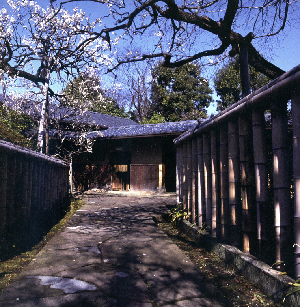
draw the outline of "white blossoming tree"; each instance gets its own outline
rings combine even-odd
[[[63,82],[70,77],[75,77],[84,72],[97,69],[100,65],[104,66],[109,64],[111,60],[106,52],[109,48],[108,43],[100,37],[93,41],[89,40],[90,35],[96,28],[101,26],[101,19],[91,22],[84,12],[76,8],[70,13],[65,9],[51,5],[46,8],[39,6],[37,2],[25,0],[7,0],[8,8],[3,8],[0,12],[0,73],[20,79],[21,78],[38,88],[43,97],[38,131],[38,146],[42,152],[45,147],[45,137],[48,129],[49,95],[53,97],[58,95],[52,88],[53,80]]]

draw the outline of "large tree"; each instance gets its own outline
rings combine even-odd
[[[131,1],[96,0],[92,2],[107,5],[111,13],[105,28],[94,34],[94,38],[101,37],[111,43],[117,34],[123,40],[123,44],[127,43],[135,47],[139,45],[142,52],[127,53],[119,57],[115,67],[127,62],[141,61],[151,58],[164,57],[164,65],[168,67],[177,67],[196,60],[225,56],[228,52],[231,57],[237,54],[246,46],[249,58],[249,63],[258,71],[271,78],[275,78],[282,74],[282,70],[265,59],[257,50],[255,46],[262,46],[256,44],[256,40],[262,44],[262,39],[273,36],[283,31],[290,18],[297,18],[298,2],[294,0],[290,1],[279,1],[275,0],[267,1],[246,1],[230,0],[226,1],[214,0],[197,1],[181,0],[149,0],[145,1],[135,0]],[[111,23],[112,18],[115,18],[115,24]],[[63,1],[71,2],[76,0]]]
[[[34,149],[36,148],[36,142],[32,138],[31,131],[36,128],[33,119],[29,116],[23,113],[18,112],[13,110],[5,105],[0,101],[0,139],[11,142],[15,144]]]
[[[119,79],[125,86],[123,90],[125,90],[125,99],[127,100],[127,104],[129,108],[132,119],[140,123],[147,123],[152,114],[152,103],[150,99],[150,93],[151,89],[150,85],[151,77],[151,64],[146,61],[142,63],[134,63],[121,66],[121,73],[118,74]]]
[[[175,121],[191,119],[195,119],[206,116],[205,108],[208,107],[212,99],[212,91],[209,87],[208,80],[201,77],[201,73],[200,66],[193,63],[189,63],[180,67],[170,68],[165,67],[161,64],[156,66],[152,73],[153,80],[152,83],[152,102],[154,106],[153,111],[158,114],[162,115],[166,121]]]
[[[220,98],[217,102],[217,111],[221,111],[235,103],[239,101],[242,97],[242,89],[240,75],[240,65],[238,59],[234,58],[220,68],[215,75],[214,80],[214,86],[217,93]],[[250,84],[250,90],[253,91],[257,89],[270,82],[270,78],[267,77],[250,66],[249,68]]]
[[[99,24],[100,20],[92,22],[86,17],[84,12],[74,9],[71,13],[61,8],[55,8],[51,5],[46,8],[43,8],[33,1],[27,1],[7,0],[9,11],[4,8],[0,11],[0,73],[5,73],[10,76],[24,79],[31,82],[39,89],[42,97],[40,122],[38,132],[38,144],[41,151],[43,150],[45,137],[47,134],[49,106],[49,94],[53,96],[56,93],[50,88],[54,78],[57,81],[72,75],[77,75],[81,72],[96,67],[105,62],[105,57],[101,56],[104,50],[108,48],[108,44],[100,38],[92,42],[88,40],[90,34],[95,28]]]
[[[64,104],[68,106],[90,111],[106,114],[122,117],[128,117],[128,115],[123,107],[119,106],[117,102],[113,98],[109,97],[109,93],[101,87],[101,80],[99,76],[90,74],[83,73],[78,76],[68,83],[66,87],[63,91],[63,100]]]
[[[230,0],[225,1],[215,0],[196,1],[188,0],[134,0],[130,1],[108,0],[86,0],[81,2],[76,0],[49,0],[51,8],[55,10],[55,15],[50,15],[47,9],[43,14],[35,14],[41,21],[43,26],[48,25],[53,32],[57,28],[55,23],[50,24],[63,11],[63,7],[75,3],[84,7],[88,1],[95,5],[94,13],[99,12],[98,18],[93,25],[101,23],[100,17],[103,17],[101,28],[79,28],[75,32],[86,36],[79,45],[71,44],[74,48],[69,54],[63,49],[56,53],[64,59],[71,59],[73,64],[78,64],[74,57],[78,54],[93,40],[105,40],[112,51],[129,50],[141,50],[138,52],[119,52],[109,71],[113,71],[122,64],[164,57],[164,67],[178,67],[190,62],[201,59],[210,62],[218,61],[228,54],[232,56],[239,54],[246,47],[249,57],[249,63],[258,71],[273,79],[282,74],[282,70],[263,58],[259,52],[267,44],[262,44],[262,40],[284,31],[289,21],[293,22],[293,18],[298,18],[299,4],[296,0],[288,1],[246,1]],[[38,65],[38,69],[33,73],[24,68],[25,59],[20,56],[17,60],[13,59],[19,49],[25,55],[22,45],[22,37],[14,25],[13,18],[1,10],[0,25],[0,69],[10,75],[21,77],[46,86],[48,82],[46,65]],[[34,1],[22,0],[7,0],[17,9],[34,4]],[[28,16],[23,15],[18,12],[17,16],[21,18],[27,27]],[[63,33],[68,33],[68,29],[74,32],[75,27],[71,26]],[[115,48],[118,41],[122,43],[122,48]],[[40,54],[40,49],[31,56]],[[47,61],[56,65],[57,61]],[[68,74],[76,70],[68,69]],[[54,38],[57,44],[61,39]],[[15,41],[21,42],[18,46]],[[67,18],[68,22],[73,19]]]

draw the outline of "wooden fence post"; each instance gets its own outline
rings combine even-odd
[[[204,137],[201,136],[197,137],[197,142],[198,162],[198,190],[198,194],[197,192],[198,198],[198,226],[202,226],[205,221],[205,193],[204,174],[203,153],[203,138]]]
[[[209,225],[211,228],[211,233],[213,237],[217,237],[217,216],[219,215],[217,212],[219,196],[219,175],[218,156],[217,133],[215,128],[214,130],[212,130],[210,135],[211,143],[211,214],[211,225]]]
[[[1,211],[0,218],[0,244],[4,244],[2,243],[1,242],[2,238],[6,237],[6,233],[4,233],[8,230],[6,229],[7,225],[7,184],[8,179],[7,175],[8,169],[8,160],[7,155],[5,152],[1,153],[0,151],[0,191],[1,195],[0,200],[0,213]]]
[[[223,124],[220,128],[220,203],[220,217],[221,231],[220,235],[222,240],[226,242],[230,242],[230,234],[229,229],[230,224],[229,211],[229,195],[228,172],[228,135],[227,131],[228,127]]]
[[[191,140],[188,140],[187,143],[187,156],[186,163],[187,181],[187,203],[188,213],[191,214],[192,210],[192,178],[193,174],[192,165],[192,147]]]
[[[285,103],[279,104],[277,100],[272,106],[272,139],[273,161],[273,179],[274,201],[275,222],[276,242],[276,262],[284,261],[285,267],[281,266],[281,270],[291,270],[290,256],[293,252],[292,243],[293,245],[292,234],[293,236],[292,227],[292,217],[293,215],[290,197],[290,180],[288,146],[288,131],[287,108],[287,104]]]
[[[195,223],[196,221],[196,215],[198,204],[197,199],[198,201],[198,194],[197,196],[198,188],[197,190],[198,176],[198,166],[197,145],[197,141],[194,137],[191,141],[192,149],[192,181],[191,200],[191,205],[192,209],[191,214],[191,219],[192,223]]]
[[[31,221],[31,211],[32,207],[33,191],[33,182],[34,178],[33,169],[33,164],[34,164],[32,159],[29,159],[28,163],[28,199],[26,213],[26,219],[27,217],[28,221]],[[28,228],[29,230],[30,228],[30,224]],[[29,233],[30,235],[30,232]]]
[[[38,184],[37,184],[39,179],[38,170],[39,170],[38,163],[33,163],[33,171],[32,190],[32,200],[31,209],[32,207],[31,213],[31,217],[33,225],[35,225],[36,221],[34,220],[33,220],[36,216],[37,205],[38,201],[38,187],[37,189]]]
[[[239,139],[240,155],[241,181],[242,203],[242,209],[243,217],[242,215],[243,241],[243,252],[249,252],[254,255],[258,254],[257,253],[257,249],[256,226],[256,213],[254,185],[253,153],[253,149],[251,133],[252,128],[251,119],[247,118],[244,116],[240,116],[238,121],[239,123]]]
[[[257,218],[257,233],[259,248],[259,256],[261,260],[270,263],[274,263],[275,259],[272,252],[270,242],[273,235],[272,228],[273,230],[273,211],[270,207],[271,204],[269,200],[268,186],[267,145],[265,134],[265,121],[264,110],[254,110],[252,113],[253,139],[254,158],[255,170],[256,194]]]
[[[242,237],[243,239],[242,230],[242,209],[241,196],[240,173],[239,150],[239,137],[237,121],[228,121],[228,167],[229,197],[230,219],[230,244],[242,250]]]
[[[183,160],[184,162],[183,155],[183,144],[181,144],[180,147],[180,161],[179,159],[180,166],[179,164],[180,170],[180,185],[179,189],[180,193],[180,197],[179,202],[183,202],[183,188],[184,184],[183,182],[184,176],[183,171],[184,173],[184,167],[183,162],[184,164]]]
[[[14,224],[14,209],[15,197],[15,193],[16,171],[17,168],[16,163],[16,155],[14,154],[12,155],[8,155],[8,171],[9,177],[8,175],[7,190],[7,218],[9,221],[8,229],[10,233],[9,234],[11,237]]]
[[[300,119],[300,99],[299,92],[296,92],[292,98],[292,112],[293,134],[293,171],[294,193],[294,243],[295,241],[294,248],[294,264],[295,278],[298,279],[300,278]]]
[[[26,155],[22,160],[22,176],[21,183],[22,187],[21,202],[21,211],[22,209],[20,225],[21,223],[22,225],[22,230],[27,237],[26,240],[21,240],[24,241],[28,241],[29,236],[28,230],[30,225],[28,224],[30,223],[28,219],[27,218],[28,196],[29,182],[29,163],[28,158]]]
[[[212,180],[211,159],[211,154],[210,137],[208,134],[204,134],[203,137],[203,162],[204,168],[205,200],[205,205],[203,208],[202,212],[205,216],[205,218],[204,223],[205,221],[207,228],[208,226],[211,230],[211,221],[212,215],[211,217],[212,210],[211,212],[212,200]]]
[[[183,183],[182,200],[185,210],[187,207],[188,193],[188,185],[187,168],[187,144],[185,141],[183,144],[183,179],[182,177]]]
[[[177,203],[179,203],[181,199],[182,195],[181,194],[181,153],[182,146],[180,143],[180,145],[176,147],[176,191]]]

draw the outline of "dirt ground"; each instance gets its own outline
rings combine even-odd
[[[215,255],[198,246],[196,242],[175,228],[168,222],[159,222],[157,225],[178,245],[198,268],[201,273],[212,283],[219,289],[224,297],[231,302],[232,306],[246,307],[257,306],[273,306],[277,307],[288,305],[281,303],[275,303],[269,298],[258,288],[249,282],[244,277],[237,274],[233,268],[227,266]],[[0,262],[0,294],[18,274],[35,256],[41,249],[66,223],[81,205],[82,203],[77,200],[73,202],[71,209],[63,220],[52,229],[47,236],[45,236],[41,242],[30,251],[16,256],[10,260]]]
[[[264,294],[260,289],[249,282],[242,276],[236,273],[233,267],[226,266],[220,259],[219,257],[199,247],[197,243],[189,237],[175,228],[174,228],[172,224],[168,222],[161,222],[157,224],[185,253],[198,268],[205,277],[219,289],[226,299],[231,302],[232,306],[245,307],[250,307],[254,306],[258,307],[267,306],[282,307],[282,306],[286,307],[288,305],[284,303],[276,303]]]

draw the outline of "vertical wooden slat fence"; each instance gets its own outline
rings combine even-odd
[[[228,139],[227,126],[223,125],[225,126],[220,127],[220,157],[219,161],[220,169],[220,209],[221,237],[224,242],[229,243],[231,238],[230,229],[230,222],[229,199],[229,194],[228,163]]]
[[[211,204],[208,208],[207,213],[207,223],[211,229],[212,236],[216,237],[217,235],[217,215],[218,189],[219,177],[218,166],[217,137],[216,133],[213,129],[210,135],[211,151],[210,149],[211,155],[211,189],[212,193],[211,200]],[[209,159],[208,155],[207,154],[207,159]]]
[[[196,189],[198,180],[197,178],[198,174],[198,166],[197,143],[196,139],[192,139],[192,169],[191,196],[191,217],[192,223],[196,222],[198,207],[198,189]]]
[[[259,255],[262,260],[268,262],[269,255],[272,254],[271,249],[271,239],[273,234],[272,227],[273,229],[272,210],[269,201],[268,176],[268,169],[267,148],[265,145],[267,141],[265,131],[265,119],[263,110],[254,110],[252,113],[253,145],[255,143],[254,157],[254,161],[256,185],[256,196],[257,218],[257,228],[258,250]]]
[[[38,242],[42,237],[59,219],[68,205],[69,193],[69,164],[62,161],[12,144],[4,141],[0,141],[0,236],[0,250],[1,260],[4,255],[8,255],[16,250],[20,251]]]
[[[177,196],[186,203],[192,222],[196,221],[200,227],[207,225],[212,233],[219,241],[228,243],[254,255],[270,264],[277,261],[285,265],[283,269],[289,273],[294,272],[295,277],[300,278],[300,139],[300,65],[229,107],[229,108],[201,124],[196,128],[181,135],[174,141],[177,148]],[[291,111],[286,105],[291,100]],[[287,116],[291,113],[292,117]]]
[[[232,120],[228,122],[228,190],[229,188],[228,195],[229,199],[228,200],[230,224],[230,239],[229,243],[234,246],[241,249],[242,247],[242,216],[241,195],[240,182],[239,159],[239,139],[237,121]]]
[[[299,91],[293,94],[292,101],[292,110],[293,132],[293,170],[294,192],[294,243],[295,252],[294,250],[295,259],[294,257],[295,269],[295,275],[300,277],[300,215],[300,119],[299,121],[300,115],[300,93]]]
[[[192,212],[194,211],[192,208],[192,172],[193,174],[192,165],[192,142],[188,142],[190,143],[187,143],[187,151],[186,155],[187,155],[186,159],[186,163],[187,181],[187,206],[190,213],[191,211],[191,217],[193,220]]]
[[[205,194],[205,188],[203,160],[203,137],[197,137],[197,154],[198,160],[197,167],[198,177],[196,189],[198,188],[198,194],[197,203],[198,211],[197,209],[198,217],[198,225],[203,225],[204,220]]]
[[[211,217],[212,195],[212,178],[211,157],[210,138],[211,137],[204,133],[203,138],[203,158],[204,180],[204,188],[205,202],[202,208],[203,219],[204,223],[203,226],[206,227],[212,228],[211,221]]]

